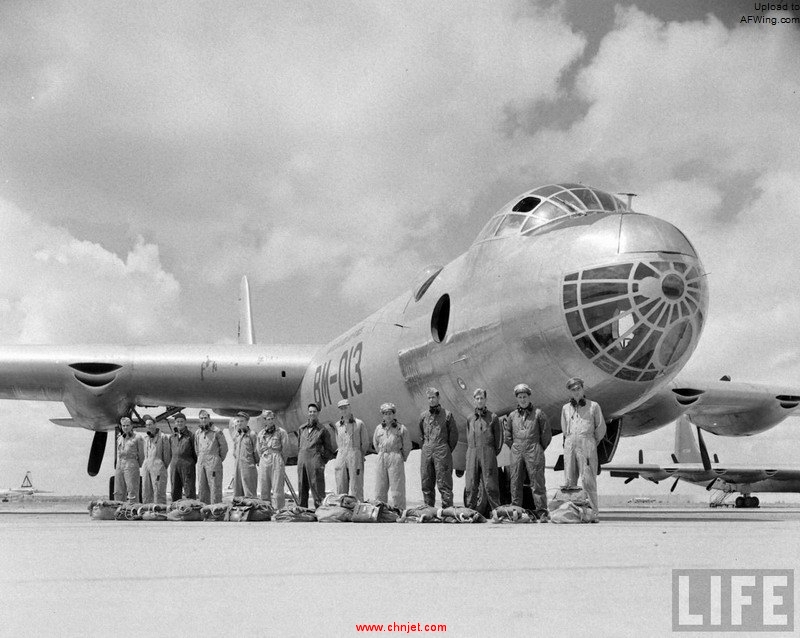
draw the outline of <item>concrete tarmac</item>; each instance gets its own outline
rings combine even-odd
[[[6,514],[0,517],[0,634],[12,636],[194,636],[243,634],[259,636],[358,635],[357,623],[418,625],[421,634],[426,624],[446,625],[446,631],[434,632],[454,636],[648,636],[671,635],[672,568],[795,568],[800,562],[800,513],[797,509],[726,510],[648,510],[607,510],[598,525],[523,525],[199,523],[91,521],[87,514]]]

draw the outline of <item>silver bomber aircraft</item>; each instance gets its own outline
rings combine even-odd
[[[378,422],[378,406],[387,400],[397,404],[399,420],[408,426],[416,448],[420,441],[418,421],[427,385],[440,388],[442,404],[456,414],[461,428],[472,409],[472,393],[475,387],[487,388],[489,406],[502,416],[517,406],[511,389],[522,381],[532,386],[534,402],[544,410],[557,433],[567,377],[583,377],[590,397],[599,402],[608,421],[608,435],[598,448],[601,464],[611,460],[620,436],[634,436],[660,428],[686,413],[698,427],[727,436],[751,435],[775,426],[800,405],[797,391],[736,383],[697,381],[677,377],[698,344],[709,305],[706,275],[693,245],[676,227],[658,218],[635,212],[625,203],[607,192],[575,183],[544,185],[515,198],[490,218],[468,250],[445,266],[430,266],[397,298],[326,345],[256,345],[247,282],[242,281],[239,345],[106,346],[11,346],[0,348],[0,399],[63,401],[72,418],[54,420],[58,425],[81,427],[95,432],[87,470],[94,476],[99,470],[108,433],[123,415],[138,416],[137,407],[166,406],[161,421],[183,407],[209,407],[224,417],[242,409],[255,414],[266,408],[275,411],[287,429],[294,433],[304,421],[308,402],[319,403],[323,422],[337,419],[336,401],[346,397],[372,430]],[[464,470],[465,443],[462,438],[453,460],[457,471]]]
[[[734,502],[736,508],[759,508],[759,499],[752,493],[773,493],[800,492],[800,469],[756,466],[721,465],[716,454],[712,463],[700,429],[697,429],[697,440],[693,434],[693,427],[689,418],[685,414],[677,420],[675,427],[675,447],[672,455],[673,465],[644,464],[643,452],[639,450],[639,465],[624,465],[612,464],[604,466],[611,476],[625,478],[627,483],[639,477],[657,483],[666,479],[675,479],[669,491],[674,490],[680,480],[705,487],[709,491],[715,490],[722,495],[709,503],[713,506],[724,504],[725,498],[733,493],[739,493]]]

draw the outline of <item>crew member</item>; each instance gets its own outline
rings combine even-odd
[[[285,501],[284,485],[285,481],[285,464],[288,452],[288,436],[286,431],[277,425],[273,411],[267,410],[264,415],[258,417],[257,422],[262,428],[257,437],[257,451],[260,457],[259,470],[260,498],[264,500],[271,500],[274,509],[280,509],[284,507]]]
[[[143,466],[143,499],[145,503],[153,503],[166,504],[167,474],[172,455],[169,436],[161,432],[158,425],[153,417],[145,414],[142,418],[145,425],[147,434],[144,440],[145,454],[145,460]]]
[[[312,493],[315,508],[320,506],[325,495],[325,475],[324,471],[326,462],[334,457],[333,446],[328,429],[320,423],[318,418],[319,408],[315,403],[309,403],[308,408],[308,422],[300,427],[298,462],[298,479],[300,506],[307,508],[308,502],[309,488]]]
[[[121,433],[117,438],[117,464],[115,473],[114,492],[115,500],[133,503],[139,502],[140,471],[145,457],[143,440],[134,433],[131,419],[123,416],[120,420]]]
[[[184,413],[177,413],[174,418],[174,432],[170,438],[172,461],[170,468],[171,496],[173,502],[182,498],[196,499],[195,474],[195,466],[197,462],[197,457],[194,438],[188,429]]]
[[[496,414],[488,410],[486,406],[487,393],[485,389],[477,388],[473,394],[475,408],[474,413],[468,418],[466,431],[467,435],[466,473],[466,507],[477,509],[480,493],[480,482],[482,478],[490,509],[493,510],[500,506],[497,458],[503,444],[502,426]]]
[[[581,486],[587,494],[596,522],[599,507],[596,478],[598,466],[597,446],[606,434],[606,425],[599,405],[585,397],[584,384],[583,380],[577,377],[569,378],[566,386],[571,396],[570,401],[563,406],[561,414],[561,427],[564,437],[564,465],[566,489],[575,488],[580,476]]]
[[[249,427],[249,414],[240,411],[233,419],[233,427],[236,433],[233,442],[235,465],[234,496],[243,496],[254,499],[257,495],[258,468],[259,456],[257,449],[257,435]]]
[[[363,484],[364,480],[364,458],[370,447],[370,441],[363,421],[354,417],[348,400],[344,399],[338,402],[341,417],[335,424],[338,450],[335,466],[336,489],[338,494],[350,494],[360,501],[364,500]]]
[[[432,507],[435,502],[435,486],[438,487],[443,508],[453,506],[453,472],[452,453],[458,442],[458,432],[456,423],[452,414],[440,406],[439,391],[435,388],[427,388],[426,393],[429,406],[420,416],[419,427],[423,440],[420,471],[421,471],[421,485],[425,504]]]
[[[511,449],[511,490],[512,504],[522,507],[523,503],[523,485],[526,468],[531,483],[535,508],[541,512],[547,511],[547,501],[545,483],[545,457],[544,452],[551,440],[551,433],[546,416],[540,409],[534,407],[530,400],[531,388],[522,382],[513,389],[519,406],[508,415],[504,428],[504,441]]]
[[[395,417],[396,411],[395,405],[391,403],[385,403],[381,406],[382,422],[376,427],[373,438],[373,446],[377,453],[376,499],[402,510],[406,508],[405,473],[404,465],[412,448],[409,433],[404,425],[398,423]]]
[[[200,424],[194,435],[195,448],[198,460],[197,464],[198,484],[198,499],[207,504],[213,504],[222,502],[223,476],[223,464],[228,452],[228,444],[222,431],[212,424],[209,413],[205,410],[201,410],[198,414]]]

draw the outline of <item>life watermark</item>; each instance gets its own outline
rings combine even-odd
[[[672,631],[723,631],[732,632],[785,631],[790,632],[794,630],[794,572],[790,569],[760,569],[756,570],[736,569],[673,569],[672,574]]]

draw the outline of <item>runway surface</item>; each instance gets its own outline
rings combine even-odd
[[[356,623],[447,625],[444,634],[454,636],[522,635],[601,636],[671,635],[671,569],[678,568],[795,568],[800,562],[800,510],[775,508],[758,510],[638,509],[606,510],[599,525],[523,525],[195,523],[91,521],[87,514],[4,513],[0,518],[0,625],[3,635],[122,636],[230,635],[237,633],[260,636],[357,635]]]

